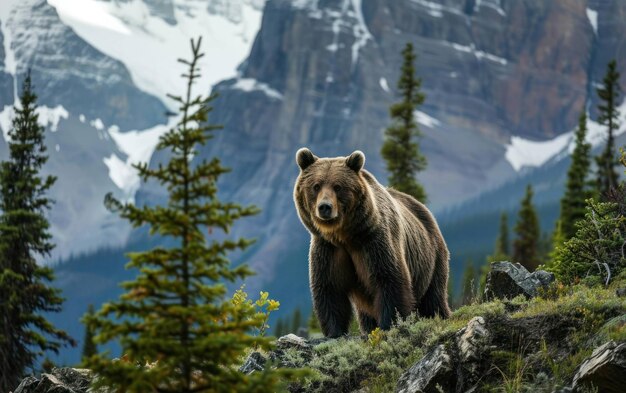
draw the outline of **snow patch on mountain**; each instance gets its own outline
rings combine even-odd
[[[69,113],[63,106],[59,105],[53,108],[45,106],[40,106],[35,109],[35,112],[38,116],[38,124],[44,127],[50,127],[51,132],[57,132],[59,123],[63,119],[69,119]],[[12,121],[15,115],[13,106],[7,104],[0,113],[0,126],[5,141],[7,142],[11,139],[8,134],[12,127]],[[17,101],[16,105],[20,103]]]
[[[58,128],[58,125],[61,119],[68,119],[69,115],[68,111],[61,105],[57,105],[56,107],[52,108],[45,106],[41,106],[37,107],[35,111],[38,116],[38,123],[44,127],[50,125],[50,129],[52,132],[56,132]]]
[[[483,58],[491,61],[499,63],[502,65],[507,65],[507,60],[503,58],[477,49],[473,43],[469,46],[463,45],[456,43],[451,42],[443,41],[444,44],[450,46],[454,49],[460,52],[471,54],[473,54],[480,62]]]
[[[597,35],[598,33],[598,12],[589,8],[586,8],[586,14],[595,34]]]
[[[189,42],[191,38],[203,37],[202,49],[206,54],[198,66],[202,71],[202,77],[196,84],[207,88],[217,82],[235,76],[237,66],[248,54],[261,22],[261,3],[257,1],[233,0],[241,3],[240,18],[233,18],[231,6],[228,17],[209,12],[206,2],[181,0],[173,0],[175,24],[171,24],[152,14],[146,4],[139,0],[127,2],[104,2],[93,0],[47,0],[57,11],[62,21],[93,46],[107,55],[124,63],[129,70],[135,84],[141,89],[160,98],[165,104],[174,109],[177,105],[165,97],[169,93],[179,93],[182,87],[181,68],[178,58],[189,58]]]
[[[506,16],[506,12],[502,9],[500,0],[476,0],[476,2],[474,6],[474,12],[478,12],[482,6],[483,7],[490,8],[497,12],[500,16]]]
[[[352,46],[352,67],[355,67],[358,61],[358,57],[361,49],[366,45],[368,40],[372,39],[372,36],[365,22],[364,17],[362,11],[362,0],[351,0],[352,8],[355,14],[356,19],[358,23],[353,25],[353,33],[355,37],[355,40]]]
[[[12,124],[12,120],[14,112],[12,106],[6,105],[0,113],[0,127],[2,130],[4,140],[8,142],[10,138],[9,139],[8,133],[11,128]]]
[[[513,136],[509,145],[508,144],[505,156],[507,160],[516,171],[520,171],[523,167],[539,167],[564,150],[569,144],[573,134],[569,132],[547,141],[532,141],[517,136]]]
[[[12,47],[12,39],[11,30],[7,28],[7,22],[13,8],[14,4],[21,2],[17,0],[2,0],[0,3],[0,29],[2,32],[4,39],[3,44],[5,56],[4,61],[4,71],[14,76],[15,76],[17,64],[15,58],[15,54]]]
[[[517,136],[513,136],[510,143],[506,146],[505,158],[517,172],[526,167],[539,167],[554,158],[561,158],[573,152],[575,145],[574,134],[576,130],[572,130],[549,140],[543,141],[532,141]],[[593,120],[588,120],[586,140],[595,147],[606,142],[606,127]],[[626,123],[622,123],[615,134],[616,136],[626,132]],[[626,98],[618,109],[620,113],[626,113]]]
[[[281,100],[283,99],[283,95],[277,90],[272,88],[266,83],[260,82],[255,79],[249,78],[240,78],[229,88],[241,90],[247,92],[256,91],[260,91],[267,95],[268,97],[276,99]]]
[[[379,84],[382,89],[386,92],[390,92],[390,90],[386,78],[382,77],[379,80]]]
[[[430,16],[439,18],[443,17],[443,12],[451,13],[458,15],[462,15],[462,11],[456,8],[443,5],[432,1],[418,0],[411,0],[411,2],[425,8],[427,12]]]
[[[421,111],[415,111],[414,113],[416,117],[418,123],[430,128],[434,128],[440,126],[441,122],[437,119]]]
[[[161,136],[176,125],[180,118],[176,117],[170,119],[169,123],[165,125],[158,125],[149,129],[140,131],[135,130],[126,132],[121,132],[117,126],[111,126],[107,131],[120,151],[126,155],[125,161],[119,158],[117,154],[113,153],[108,157],[104,157],[103,161],[109,170],[109,176],[115,185],[122,190],[129,201],[132,201],[136,192],[139,188],[141,181],[137,171],[133,166],[134,164],[147,163],[149,162]]]

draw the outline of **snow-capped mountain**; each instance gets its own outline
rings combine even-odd
[[[103,195],[111,191],[118,197],[126,200],[133,199],[140,183],[132,164],[149,161],[159,137],[176,119],[166,119],[165,113],[171,105],[165,94],[180,92],[182,68],[177,59],[189,56],[189,39],[203,35],[203,47],[209,54],[201,65],[204,73],[199,85],[208,90],[217,81],[236,75],[236,68],[246,57],[259,27],[263,2],[258,0],[217,0],[205,1],[183,0],[108,1],[88,0],[3,0],[0,4],[0,119],[3,136],[0,146],[0,156],[7,154],[5,143],[21,81],[30,68],[39,102],[40,122],[46,127],[50,158],[45,170],[59,176],[51,195],[57,201],[50,215],[56,248],[55,257],[64,257],[108,246],[120,246],[126,242],[131,228],[103,208]]]

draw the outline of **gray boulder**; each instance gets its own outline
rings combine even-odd
[[[440,344],[431,351],[402,375],[397,384],[396,393],[442,392],[472,392],[476,390],[479,381],[484,371],[486,355],[490,349],[493,336],[487,328],[484,317],[478,316],[471,319],[468,324],[457,332],[454,337],[454,341],[447,346]]]
[[[256,371],[263,371],[266,362],[266,358],[258,352],[255,351],[250,354],[244,363],[239,369],[239,371],[245,374],[250,374]]]
[[[44,373],[38,378],[30,376],[24,379],[16,389],[14,393],[84,393],[91,392],[90,385],[92,378],[90,370],[85,369],[63,368],[55,368],[49,373]]]
[[[285,349],[294,347],[300,349],[310,349],[311,345],[307,341],[305,338],[298,336],[291,333],[281,337],[277,341],[277,345],[278,349]]]
[[[456,377],[451,356],[445,346],[442,344],[436,347],[402,375],[398,381],[396,388],[396,393],[422,393],[435,392],[439,389],[445,392],[451,392],[455,390],[455,385]]]
[[[473,318],[468,325],[457,332],[455,341],[458,355],[457,380],[457,385],[464,387],[463,391],[467,391],[467,389],[475,386],[478,382],[480,378],[484,358],[491,342],[492,336],[487,328],[483,317],[479,316]]]
[[[610,341],[595,349],[590,357],[584,360],[574,377],[573,384],[574,391],[578,391],[580,388],[594,386],[599,392],[608,393],[623,393],[626,386],[626,343],[618,343]]]
[[[539,270],[532,273],[528,272],[520,263],[502,262],[496,262],[491,264],[491,270],[487,277],[485,292],[485,298],[489,300],[498,298],[501,299],[511,299],[519,295],[523,295],[527,298],[531,298],[537,296],[540,288],[547,288],[555,279],[554,274]]]

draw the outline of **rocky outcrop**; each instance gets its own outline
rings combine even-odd
[[[599,347],[594,350],[591,356],[582,363],[574,377],[573,384],[574,392],[584,387],[593,387],[597,388],[599,392],[608,393],[623,393],[626,386],[626,343],[618,343],[611,341]]]
[[[508,262],[493,262],[490,271],[488,274],[485,289],[485,298],[489,300],[494,299],[511,299],[522,294],[527,298],[531,298],[537,296],[540,290],[548,287],[555,279],[555,274],[540,270],[530,273],[521,264]]]
[[[404,373],[400,378],[396,389],[396,393],[423,393],[440,391],[449,392],[461,392],[472,391],[480,378],[484,374],[485,366],[484,361],[488,352],[492,336],[486,327],[485,319],[479,316],[474,318],[463,328],[457,332],[452,345],[438,345]]]
[[[438,345],[422,359],[414,365],[400,377],[396,390],[397,393],[419,393],[434,392],[438,389],[445,392],[450,392],[454,391],[456,384],[452,360],[448,351],[444,345]]]
[[[91,372],[85,369],[63,368],[55,368],[49,373],[43,373],[39,378],[33,377],[28,377],[23,380],[13,393],[91,393],[90,385],[92,378]],[[98,393],[106,393],[103,390]]]

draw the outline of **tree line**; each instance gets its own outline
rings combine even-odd
[[[625,244],[626,230],[624,226],[625,200],[626,192],[624,183],[619,181],[619,163],[626,167],[626,161],[623,150],[621,160],[615,148],[615,134],[619,128],[621,115],[618,109],[621,88],[619,83],[620,75],[617,69],[617,64],[614,60],[608,63],[602,86],[596,89],[599,100],[597,122],[606,129],[606,142],[600,154],[595,157],[591,156],[591,145],[587,140],[587,108],[582,108],[574,135],[574,146],[571,156],[571,163],[567,171],[565,192],[560,202],[560,213],[551,236],[541,235],[538,214],[532,202],[533,194],[532,185],[528,185],[520,206],[514,230],[516,236],[511,245],[509,238],[509,227],[507,214],[502,212],[499,230],[493,253],[487,257],[487,264],[481,270],[478,279],[471,262],[466,265],[462,286],[463,290],[462,303],[469,303],[482,292],[490,262],[509,260],[520,263],[531,272],[540,266],[555,273],[561,280],[597,279],[600,275],[608,283],[610,276],[620,271],[626,262],[619,249]],[[592,175],[592,165],[595,161],[595,176]]]

